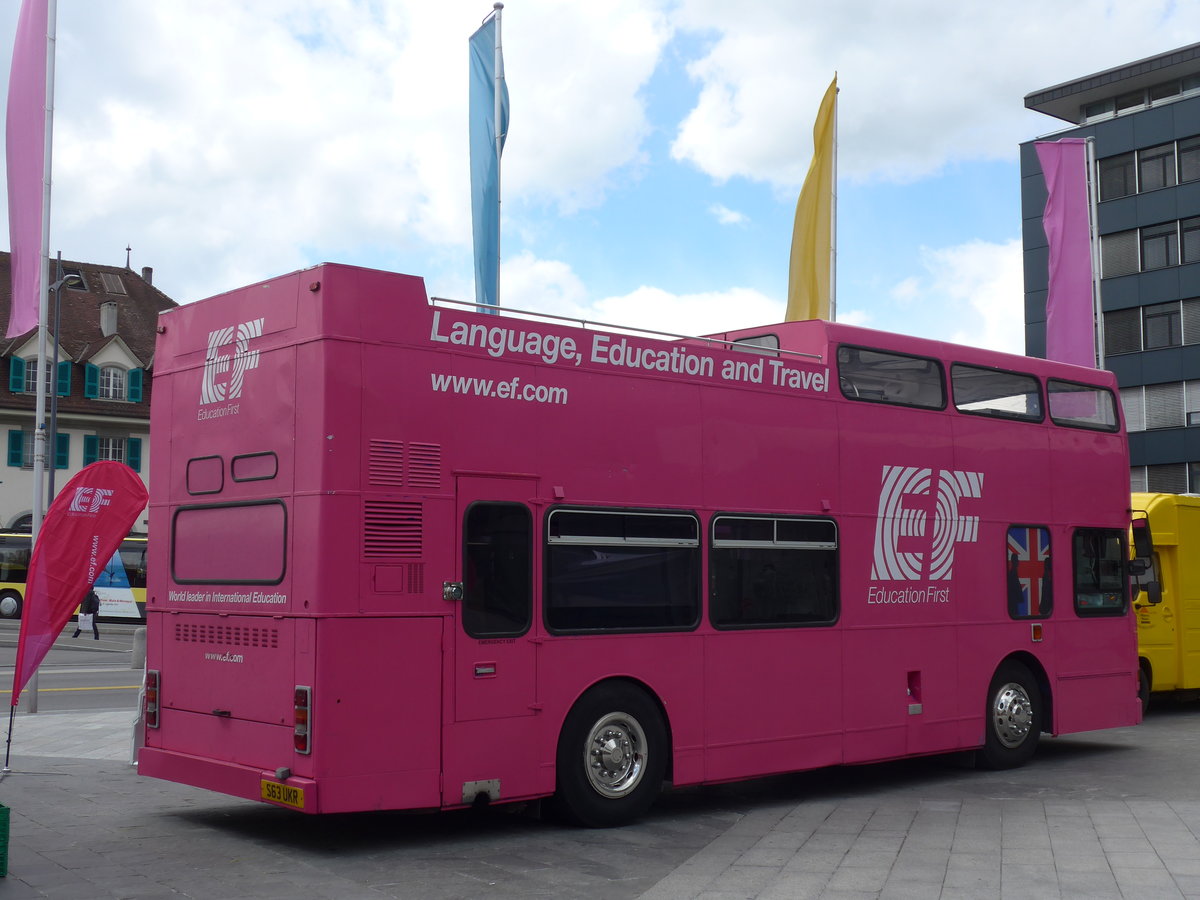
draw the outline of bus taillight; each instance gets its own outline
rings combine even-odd
[[[144,707],[144,719],[146,728],[159,728],[159,700],[160,674],[158,670],[147,670],[145,678]]]
[[[296,686],[294,692],[294,748],[297,753],[306,754],[311,754],[311,742],[310,719],[312,696],[312,687]]]

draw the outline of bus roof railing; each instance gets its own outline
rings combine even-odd
[[[578,325],[587,330],[609,330],[619,333],[638,334],[675,340],[699,341],[711,345],[717,345],[740,352],[773,353],[823,361],[824,355],[781,348],[764,347],[707,336],[680,334],[630,326],[594,321],[578,317],[571,317],[468,301],[451,300],[447,298],[429,297],[429,303],[434,306],[444,304],[466,307],[481,311],[504,313]],[[762,326],[769,329],[775,326]]]

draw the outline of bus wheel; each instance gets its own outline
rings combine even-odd
[[[0,618],[19,618],[22,607],[22,598],[17,592],[9,590],[0,592]]]
[[[643,691],[630,687],[603,684],[583,696],[571,710],[564,723],[557,748],[557,787],[554,803],[561,815],[572,823],[588,827],[610,827],[631,822],[646,812],[660,791],[665,771],[667,748],[666,730],[657,707]]]
[[[1138,675],[1138,695],[1141,702],[1143,716],[1148,710],[1151,697],[1151,676],[1145,665],[1140,665]]]
[[[989,688],[986,721],[986,736],[981,755],[986,768],[1003,769],[1018,767],[1029,761],[1035,751],[1041,731],[1042,702],[1041,693],[1034,678],[1028,668],[1017,662],[1007,661],[998,668]]]

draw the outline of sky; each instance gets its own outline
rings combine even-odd
[[[838,84],[836,319],[854,324],[1020,353],[1024,346],[1018,143],[1065,128],[1067,123],[1024,109],[1025,94],[1200,40],[1200,4],[1178,0],[1013,0],[1001,5],[938,0],[808,2],[804,0],[507,0],[501,29],[512,119],[502,162],[501,306],[681,334],[702,334],[779,322],[784,316],[794,206],[812,155],[812,127],[821,97],[836,71]],[[50,254],[112,266],[153,267],[155,286],[182,304],[323,262],[340,262],[422,276],[430,296],[474,300],[468,149],[468,38],[492,9],[480,0],[58,0]],[[6,0],[0,9],[0,46],[11,50],[19,2]]]

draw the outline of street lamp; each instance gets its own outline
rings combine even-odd
[[[80,278],[75,272],[64,276],[61,258],[61,251],[57,253],[57,269],[58,279],[48,287],[55,297],[53,362],[50,372],[50,383],[53,387],[51,394],[50,422],[48,439],[50,463],[48,467],[48,486],[47,509],[55,494],[55,476],[57,452],[57,372],[59,359],[61,311],[61,291],[63,286],[81,282]]]

